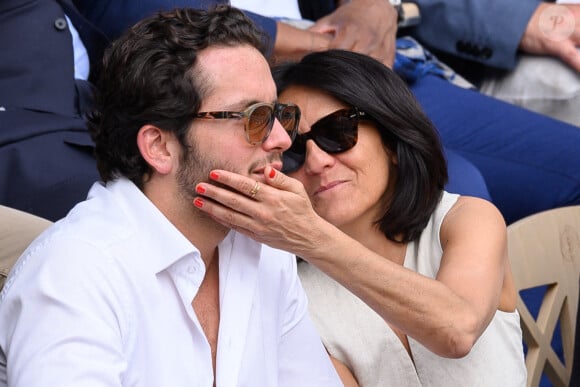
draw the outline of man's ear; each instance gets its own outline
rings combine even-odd
[[[139,129],[137,137],[137,144],[142,156],[151,167],[155,171],[160,174],[167,174],[171,172],[175,162],[179,159],[179,155],[175,151],[180,148],[175,146],[176,139],[170,132],[166,132],[155,126],[151,125],[145,125]]]

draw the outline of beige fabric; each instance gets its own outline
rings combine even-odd
[[[526,378],[521,332],[518,313],[504,313],[498,311],[487,329],[468,355],[461,359],[449,359],[436,356],[414,340],[409,339],[414,361],[410,358],[399,339],[381,317],[345,288],[308,263],[302,262],[298,268],[303,285],[309,298],[309,312],[329,352],[348,366],[353,372],[361,387],[413,386],[524,386]],[[445,193],[430,221],[419,240],[407,246],[405,266],[434,279],[438,270],[442,253],[439,238],[440,225],[444,217],[457,200],[457,195]]]
[[[353,373],[361,387],[420,387],[421,385],[411,360],[401,342],[381,317],[346,289],[312,265],[302,261],[298,266],[299,274],[308,297],[310,315],[329,353],[347,365]]]
[[[45,219],[17,210],[4,206],[0,206],[0,290],[4,284],[9,271],[18,258],[30,243],[35,238],[52,223]]]
[[[580,74],[558,59],[550,57],[522,55],[515,69],[505,74],[486,77],[482,83],[480,91],[485,94],[515,105],[540,113],[571,124],[580,127]]]

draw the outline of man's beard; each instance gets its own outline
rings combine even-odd
[[[184,201],[193,206],[193,198],[197,196],[196,185],[201,182],[208,182],[213,185],[238,193],[239,192],[230,187],[217,182],[209,180],[209,174],[212,170],[219,169],[225,170],[247,176],[249,172],[244,174],[238,165],[237,169],[233,162],[224,161],[220,161],[202,156],[197,147],[193,145],[188,145],[183,147],[183,151],[179,168],[177,172],[177,179],[179,195]],[[249,167],[249,171],[256,169],[260,166],[264,166],[269,163],[279,160],[280,154],[271,154],[265,159],[253,163]],[[207,198],[203,200],[211,200]]]
[[[191,207],[194,215],[199,220],[204,222],[211,221],[205,225],[212,228],[211,224],[220,229],[225,226],[217,224],[206,212],[194,210],[193,198],[197,196],[196,185],[201,182],[209,182],[214,185],[227,189],[232,189],[214,181],[209,181],[209,174],[212,170],[221,169],[239,173],[242,173],[236,170],[232,164],[224,161],[222,162],[202,156],[197,146],[184,146],[179,168],[177,172],[178,194],[179,200],[183,200],[185,207]],[[203,200],[212,200],[206,198]]]

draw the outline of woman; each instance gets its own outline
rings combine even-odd
[[[481,199],[447,193],[443,189],[447,176],[445,161],[436,131],[424,114],[405,85],[391,70],[369,57],[344,50],[311,54],[298,63],[282,66],[275,70],[280,101],[297,103],[302,112],[300,133],[284,156],[284,174],[269,167],[259,169],[261,183],[219,169],[209,177],[220,185],[200,183],[198,207],[225,224],[273,246],[291,251],[304,259],[299,271],[310,300],[310,311],[329,353],[352,372],[361,386],[405,385],[464,386],[492,385],[522,386],[526,379],[519,316],[515,308],[516,294],[507,257],[505,224],[499,211],[490,203]]]

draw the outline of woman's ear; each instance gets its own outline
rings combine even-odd
[[[179,160],[179,155],[175,154],[175,150],[180,148],[173,145],[176,139],[170,132],[166,132],[155,126],[151,125],[145,125],[139,129],[137,136],[137,145],[142,156],[155,172],[162,174],[167,174],[171,172],[175,163]]]

